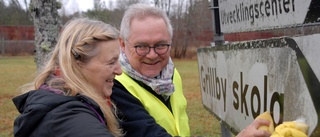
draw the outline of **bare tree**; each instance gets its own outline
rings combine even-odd
[[[26,19],[29,19],[30,14],[29,13],[27,0],[24,0],[24,4],[26,9],[26,15],[27,13]]]
[[[37,70],[39,70],[44,64],[46,55],[52,51],[57,41],[61,24],[60,18],[57,10],[61,8],[61,3],[60,3],[55,0],[31,0],[30,9],[31,15],[33,18],[34,25],[35,29],[35,47],[36,45],[35,54],[35,59],[37,66]]]
[[[2,0],[0,0],[0,25],[27,25],[32,24],[32,23],[29,17],[28,18],[28,14],[21,5],[18,0],[14,0],[6,1],[9,3],[5,4],[6,3]]]
[[[110,12],[109,17],[107,24],[108,23],[118,28],[120,27],[120,24],[124,13],[127,8],[131,5],[137,3],[147,3],[146,1],[148,0],[117,0],[112,2],[115,2],[111,4],[112,6],[109,5],[110,7],[111,14]],[[112,7],[113,6],[115,7]]]
[[[208,8],[208,1],[206,0],[190,0],[186,1],[178,1],[176,8],[173,13],[172,20],[174,29],[173,46],[173,57],[178,58],[185,58],[187,54],[188,48],[193,47],[198,47],[203,46],[206,44],[202,42],[204,41],[198,40],[202,37],[206,37],[202,35],[204,35],[206,31],[210,30],[211,31],[212,30],[211,21],[212,23],[210,11]]]
[[[183,46],[185,34],[185,30],[184,23],[185,25],[184,18],[183,5],[186,5],[185,1],[178,1],[178,3],[175,10],[174,16],[172,18],[173,25],[174,29],[173,44],[173,57],[176,58],[181,58],[182,55],[181,51],[181,47]]]
[[[148,3],[144,1],[146,0],[117,0],[119,1],[115,1],[117,2],[117,6],[119,10],[123,10],[127,9],[130,5],[137,3]]]
[[[6,6],[4,1],[2,0],[0,0],[0,14],[1,16],[0,25],[8,25],[9,24],[8,21],[10,19],[8,15],[10,13],[6,12],[8,11],[8,7]],[[2,29],[0,32],[1,33],[2,33]]]
[[[164,10],[167,14],[169,17],[171,5],[171,0],[154,0],[155,7],[158,7]]]
[[[11,4],[12,2],[13,4],[19,6],[17,7],[21,7],[21,6],[18,0],[11,0]]]
[[[107,9],[106,6],[105,1],[98,0],[94,0],[94,9],[98,11],[102,11],[106,9]]]
[[[115,8],[114,1],[109,1],[108,3],[108,7],[111,11],[112,10]]]

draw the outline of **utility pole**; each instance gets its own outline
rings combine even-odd
[[[220,17],[219,10],[219,0],[211,0],[210,4],[210,8],[212,12],[212,19],[213,19],[212,23],[214,31],[214,35],[213,40],[214,38],[214,44],[216,45],[220,45],[224,44],[225,40],[224,42],[224,36],[222,32],[221,31]]]

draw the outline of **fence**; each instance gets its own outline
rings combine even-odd
[[[4,40],[4,38],[0,38],[0,46],[1,56],[10,56],[27,55],[33,55],[35,50],[34,41],[32,40]]]

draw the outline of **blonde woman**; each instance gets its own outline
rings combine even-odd
[[[33,136],[50,137],[67,136],[82,137],[93,137],[122,136],[122,132],[117,121],[113,105],[109,100],[112,91],[113,81],[116,75],[120,75],[122,71],[118,60],[120,51],[119,50],[118,38],[119,34],[117,30],[111,26],[100,21],[84,18],[70,20],[63,28],[61,34],[56,46],[43,70],[36,77],[31,88],[32,90],[22,95],[16,97],[12,100],[21,114],[14,120],[14,135],[17,137]]]

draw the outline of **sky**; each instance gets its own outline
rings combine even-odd
[[[65,7],[67,14],[71,14],[78,11],[87,11],[89,9],[93,9],[93,0],[61,0],[62,5]]]
[[[87,11],[89,9],[93,9],[93,0],[59,0],[57,1],[61,1],[61,2],[63,6],[66,10],[66,14],[73,14],[74,12],[83,11]],[[21,5],[25,10],[26,7],[24,1],[25,0],[18,0]],[[114,0],[101,0],[103,1],[107,4],[110,2],[108,1],[116,1]],[[4,0],[5,3],[8,4],[8,2],[11,0]],[[30,2],[30,1],[31,0],[27,0],[28,6]],[[108,8],[108,4],[107,6],[106,4],[107,8]],[[58,10],[59,12],[62,10]]]

